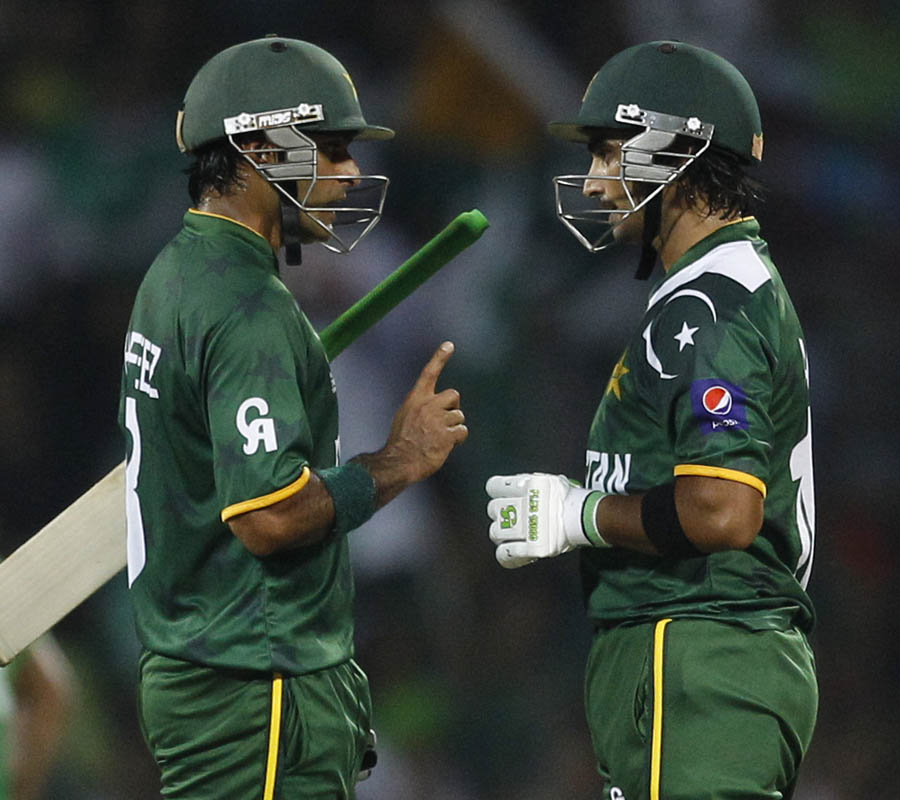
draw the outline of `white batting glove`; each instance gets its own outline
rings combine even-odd
[[[491,498],[486,510],[492,521],[490,528],[490,539],[497,545],[496,557],[501,566],[508,568],[521,567],[541,558],[553,557],[582,546],[610,547],[597,530],[595,519],[596,506],[607,495],[602,492],[580,488],[565,476],[540,473],[523,473],[509,476],[493,476],[486,482],[486,491]]]

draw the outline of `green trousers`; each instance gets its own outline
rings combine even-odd
[[[180,800],[347,800],[354,797],[354,788],[371,724],[371,700],[366,676],[352,660],[326,670],[300,676],[272,676],[224,672],[145,652],[140,660],[139,709],[143,733],[161,771],[162,797]]]
[[[678,619],[598,631],[594,639],[586,670],[585,703],[598,769],[606,780],[605,797],[609,800],[752,800],[789,798],[815,726],[818,698],[814,659],[805,636],[798,631],[752,631],[719,622],[695,619]]]

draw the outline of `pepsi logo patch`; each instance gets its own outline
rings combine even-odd
[[[702,379],[691,382],[691,398],[693,412],[704,434],[741,429],[745,430],[749,428],[746,406],[746,396],[741,388],[729,382],[718,379]]]
[[[733,404],[732,396],[729,390],[725,387],[720,385],[709,387],[703,394],[701,400],[704,410],[711,414],[719,416],[725,416],[731,411]]]

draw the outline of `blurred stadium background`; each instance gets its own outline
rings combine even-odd
[[[632,0],[378,2],[151,0],[43,1],[3,0],[0,14],[0,445],[0,550],[10,552],[122,459],[123,444],[115,422],[122,342],[134,292],[153,255],[177,229],[189,198],[172,129],[183,91],[199,65],[222,47],[271,32],[311,40],[334,52],[352,72],[369,120],[397,128],[395,141],[354,149],[364,170],[391,176],[384,220],[357,251],[345,258],[307,248],[304,265],[284,277],[320,329],[460,212],[477,206],[494,223],[480,241],[335,362],[346,454],[381,446],[394,409],[437,342],[451,337],[459,348],[441,383],[460,388],[472,435],[439,475],[408,493],[353,535],[358,584],[358,658],[371,676],[382,761],[359,798],[578,800],[600,797],[581,704],[582,667],[589,642],[574,557],[507,574],[496,565],[488,538],[482,483],[491,473],[541,469],[581,476],[585,435],[601,391],[646,298],[647,286],[631,280],[637,252],[592,257],[554,220],[551,176],[588,167],[587,153],[546,136],[545,122],[575,112],[588,79],[604,60],[626,45],[656,38],[677,38],[716,50],[739,66],[755,89],[763,112],[766,149],[761,175],[771,188],[761,224],[806,327],[812,370],[819,537],[811,590],[820,615],[814,641],[821,683],[820,720],[797,800],[894,798],[900,650],[896,612],[900,457],[896,394],[900,379],[897,264],[900,190],[900,5],[888,1]],[[55,800],[142,800],[158,796],[157,773],[139,735],[135,707],[136,656],[123,575],[58,625],[55,634],[77,672],[77,699],[47,795]]]

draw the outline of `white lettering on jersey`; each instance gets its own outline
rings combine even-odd
[[[130,331],[127,335],[124,355],[125,365],[133,364],[140,368],[139,376],[134,380],[134,388],[155,399],[159,398],[159,392],[151,383],[162,352],[161,348],[137,331]]]
[[[256,453],[261,442],[266,452],[271,452],[277,450],[277,441],[274,420],[265,416],[269,410],[268,404],[262,397],[252,397],[245,400],[240,406],[237,412],[236,423],[238,431],[247,440],[242,449],[246,455],[252,455]],[[247,418],[247,413],[252,408],[259,412],[260,416],[250,422]]]
[[[591,450],[586,450],[586,461],[587,471],[585,483],[587,488],[596,489],[608,493],[625,494],[630,476],[631,454],[609,454]]]

